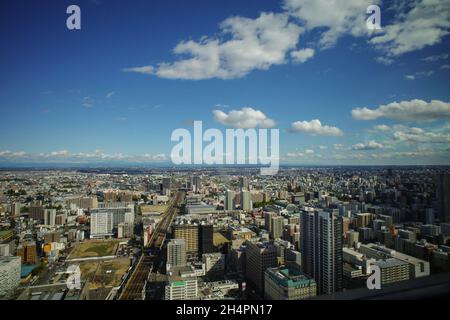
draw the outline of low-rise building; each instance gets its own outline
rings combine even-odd
[[[167,283],[165,287],[165,300],[193,300],[197,299],[198,295],[198,282],[196,272],[194,268],[186,266],[187,267],[182,267],[174,268],[170,271]]]
[[[308,277],[297,269],[296,268],[280,267],[278,268],[268,268],[265,272],[265,282],[264,291],[266,299],[279,300],[294,300],[307,299],[317,295],[317,285],[314,279]]]
[[[375,265],[380,268],[381,276],[381,285],[403,281],[410,280],[410,274],[409,267],[408,263],[394,258],[388,258],[388,259],[371,262],[371,265]]]

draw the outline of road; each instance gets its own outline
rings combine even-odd
[[[169,207],[164,214],[161,220],[157,225],[154,232],[152,234],[150,239],[148,248],[150,249],[151,255],[147,255],[144,249],[139,260],[135,268],[125,286],[119,298],[121,300],[143,300],[143,292],[146,281],[149,280],[152,270],[157,269],[162,260],[162,248],[169,228],[173,222],[179,210],[179,206],[184,199],[184,192],[178,191],[172,200]]]

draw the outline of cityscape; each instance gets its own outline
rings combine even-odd
[[[363,168],[359,167],[301,168],[281,168],[277,176],[261,176],[255,168],[155,169],[88,169],[1,171],[1,293],[11,299],[30,300],[216,300],[259,299],[288,300],[315,299],[339,293],[363,296],[370,293],[367,283],[375,265],[380,268],[380,287],[390,288],[405,282],[410,287],[418,280],[428,279],[432,285],[435,276],[447,275],[450,267],[450,173],[448,168],[384,167]]]
[[[105,0],[53,1],[7,0],[1,2],[0,88],[0,303],[59,301],[132,301],[180,303],[175,315],[267,315],[283,311],[274,301],[300,301],[307,305],[332,300],[430,300],[450,297],[450,0],[244,0],[167,0],[135,1]],[[221,303],[220,308],[208,304]]]

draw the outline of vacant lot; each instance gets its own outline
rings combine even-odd
[[[90,289],[95,289],[105,287],[114,287],[119,285],[122,277],[126,272],[130,265],[130,258],[126,257],[122,258],[116,258],[111,260],[94,262],[87,261],[79,263],[81,274],[82,280],[86,279],[89,280]]]
[[[116,254],[119,241],[100,241],[92,240],[90,241],[82,242],[75,247],[72,251],[70,255],[70,259],[93,257],[111,256]]]
[[[141,213],[150,212],[155,212],[164,213],[167,209],[170,206],[166,205],[141,205],[140,210],[141,208]]]

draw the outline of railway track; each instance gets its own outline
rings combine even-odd
[[[125,286],[119,298],[121,300],[143,300],[143,292],[145,284],[153,268],[154,264],[158,257],[153,255],[149,256],[143,252],[135,268]],[[151,249],[157,249],[160,251],[164,243],[167,232],[178,212],[178,207],[184,197],[184,192],[178,191],[162,219],[156,227],[149,241]]]

